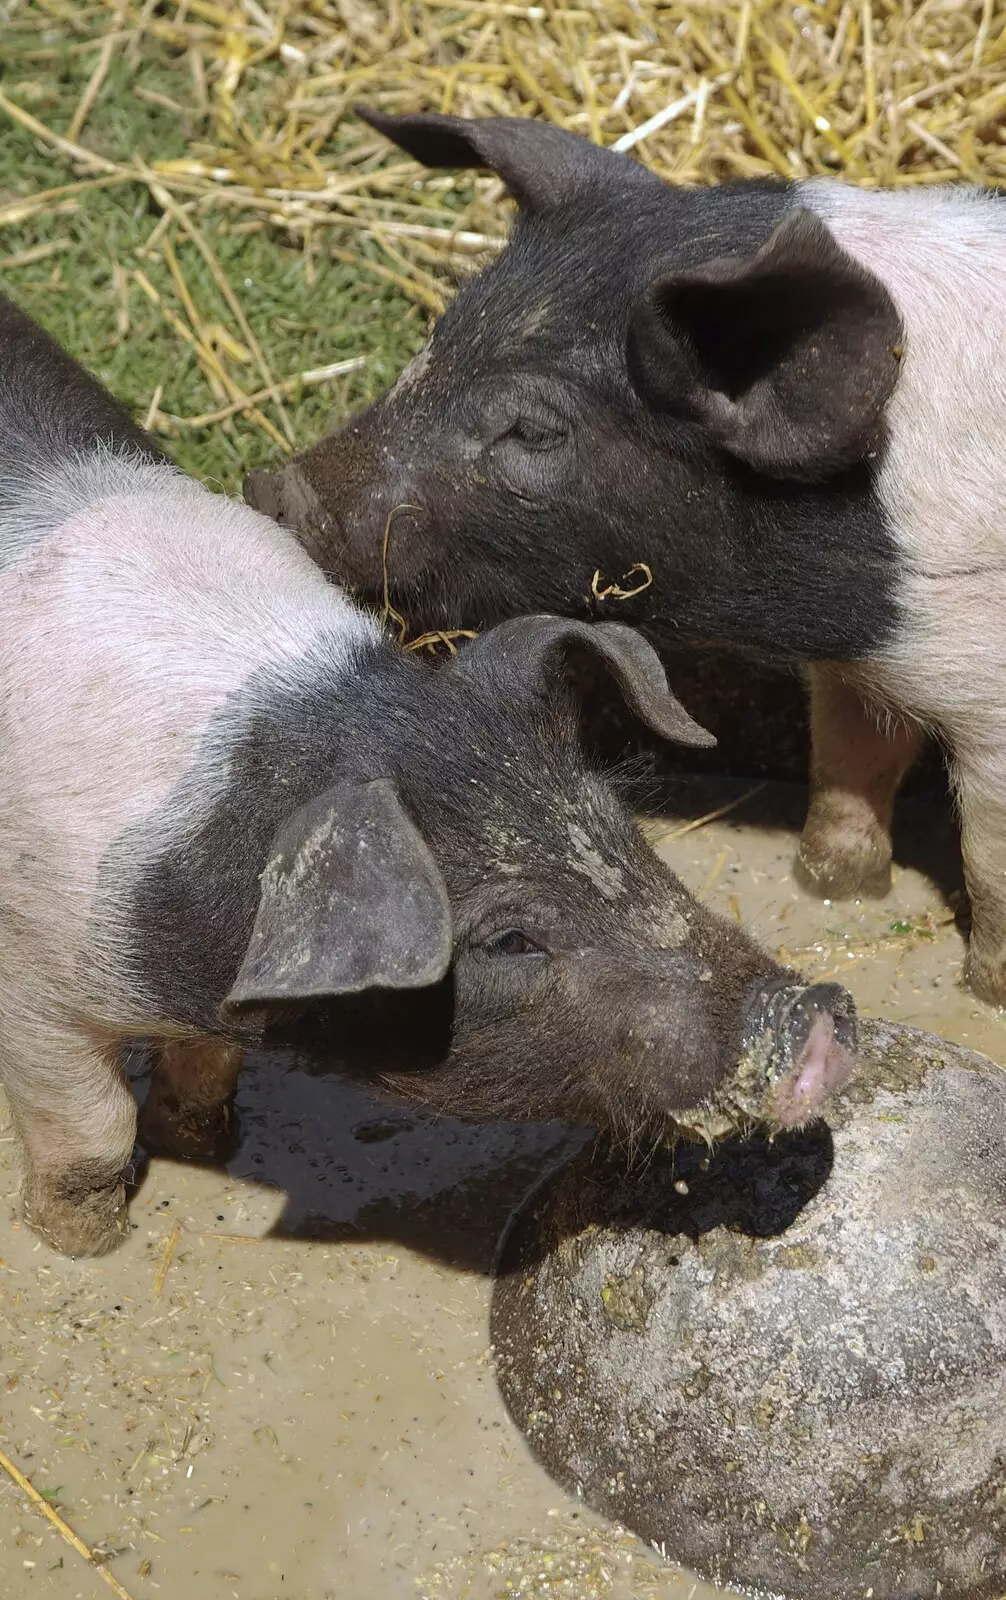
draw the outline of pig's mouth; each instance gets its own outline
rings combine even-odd
[[[674,1120],[677,1131],[711,1142],[759,1125],[778,1130],[796,1129],[820,1114],[828,1097],[848,1081],[854,1069],[857,1039],[855,1006],[850,995],[840,985],[825,983],[806,985],[784,981],[760,997],[750,1013],[745,1045],[736,1068],[703,1104],[692,1111],[676,1112]]]

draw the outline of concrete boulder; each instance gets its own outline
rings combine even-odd
[[[510,1412],[553,1477],[699,1574],[745,1593],[806,1600],[997,1600],[1006,1590],[1006,1074],[986,1059],[914,1029],[864,1023],[861,1069],[821,1122],[770,1143],[759,1135],[715,1148],[684,1143],[629,1173],[619,1158],[598,1148],[586,1151],[532,1194],[503,1242],[491,1316],[499,1382]]]

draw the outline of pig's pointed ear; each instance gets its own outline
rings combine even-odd
[[[785,217],[757,253],[720,259],[654,283],[635,312],[629,339],[629,364],[638,388],[654,405],[701,422],[716,445],[771,476],[814,481],[861,460],[878,436],[883,410],[897,380],[904,333],[896,307],[882,282],[841,249],[828,228],[812,212],[800,209]]]
[[[221,1012],[230,1019],[244,1011],[378,989],[414,989],[436,984],[448,973],[452,944],[451,913],[446,887],[426,844],[404,809],[391,781],[382,780],[338,786],[295,811],[277,831],[261,881],[260,901],[246,955]]]
[[[615,680],[630,710],[652,731],[673,742],[701,748],[715,747],[716,738],[693,720],[673,694],[658,654],[637,629],[618,623],[587,623],[546,615],[520,617],[500,624],[477,638],[459,654],[455,664],[458,670],[477,670],[480,661],[492,665],[495,681],[499,681],[501,666],[521,682],[530,681],[536,691],[547,696],[561,676],[565,655],[571,649],[585,650],[604,665]]]
[[[390,115],[357,106],[355,111],[363,120],[428,168],[484,168],[495,172],[524,211],[544,211],[561,203],[630,182],[654,184],[658,180],[637,162],[545,122],[519,118],[470,119],[440,114]]]

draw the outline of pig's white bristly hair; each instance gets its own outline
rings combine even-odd
[[[826,222],[840,245],[877,276],[890,291],[905,324],[905,348],[901,374],[887,410],[887,438],[875,481],[902,559],[901,626],[898,637],[871,666],[879,696],[928,725],[946,725],[966,734],[970,723],[991,717],[1000,727],[1006,640],[998,605],[1006,575],[1006,478],[1001,444],[1006,393],[1002,359],[1006,341],[1006,205],[1001,197],[973,186],[914,193],[863,190],[829,180],[811,180],[799,186],[798,197]]]
[[[350,600],[342,589],[326,581],[293,534],[240,501],[212,492],[168,461],[154,459],[129,446],[119,447],[100,441],[93,447],[59,459],[36,458],[14,467],[0,467],[0,569],[91,509],[104,508],[103,532],[90,541],[95,557],[108,557],[114,547],[124,573],[137,561],[149,561],[174,579],[176,598],[189,574],[193,580],[192,603],[218,607],[233,593],[234,616],[223,632],[238,641],[248,628],[241,607],[254,617],[256,632],[271,637],[280,657],[299,657],[322,632],[333,645],[340,634],[348,643],[372,639],[379,632],[375,620]],[[123,525],[136,516],[136,500],[144,499],[146,515],[131,543]],[[263,583],[256,582],[255,564],[262,565]],[[287,603],[296,589],[296,607]],[[165,519],[178,525],[164,529]]]
[[[0,936],[0,969],[10,1005],[97,1004],[134,1033],[150,1032],[145,998],[129,976],[129,928],[123,922],[131,877],[198,823],[229,782],[235,741],[248,722],[272,707],[285,686],[333,684],[356,671],[382,637],[378,622],[327,581],[290,532],[240,502],[212,493],[171,465],[105,446],[77,456],[0,473],[0,736],[0,857],[10,918],[24,930],[16,939]],[[101,869],[116,850],[114,883]]]
[[[201,486],[169,462],[153,460],[132,447],[116,447],[101,440],[91,449],[55,459],[40,455],[15,468],[8,465],[0,469],[0,565],[16,557],[22,549],[50,533],[70,517],[98,501],[125,494],[166,491],[169,481],[172,492],[199,491]]]

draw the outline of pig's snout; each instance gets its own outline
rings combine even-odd
[[[245,477],[243,484],[243,496],[246,503],[254,509],[277,521],[281,521],[283,479],[281,474],[260,467],[249,472]]]
[[[346,456],[337,495],[327,480],[333,463],[315,461],[321,447],[309,452],[304,465],[296,461],[277,471],[258,469],[248,472],[242,488],[247,504],[295,532],[302,547],[329,574],[353,588],[377,595],[388,584],[393,592],[402,580],[414,584],[426,566],[425,546],[416,549],[416,537],[428,527],[429,517],[418,493],[414,472],[385,450],[379,460],[371,459],[360,446],[360,457]]]
[[[340,530],[337,518],[326,511],[304,472],[294,463],[278,471],[254,469],[245,476],[242,495],[249,506],[297,533],[300,542],[312,557],[324,567],[332,562],[333,546],[340,542]]]
[[[745,1056],[765,1073],[765,1107],[766,1119],[784,1128],[795,1128],[819,1113],[829,1095],[847,1082],[854,1068],[857,1037],[855,1005],[843,986],[833,983],[801,984],[784,980],[758,996],[749,1013],[745,1042]]]

